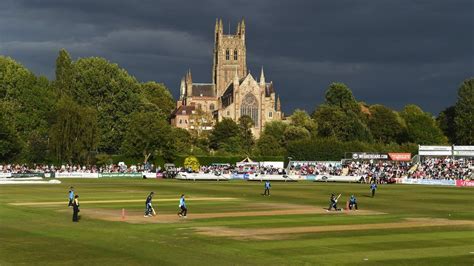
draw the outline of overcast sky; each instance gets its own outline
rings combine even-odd
[[[141,81],[152,80],[165,83],[177,98],[180,79],[188,68],[192,70],[194,82],[211,82],[211,76],[214,22],[217,17],[223,18],[226,34],[230,25],[232,33],[241,17],[245,18],[247,29],[247,60],[249,69],[254,76],[259,77],[260,67],[264,67],[267,81],[272,80],[282,100],[282,108],[288,114],[298,107],[312,112],[315,106],[324,101],[324,92],[332,81],[344,82],[350,87],[358,100],[371,104],[380,103],[398,110],[408,103],[414,103],[434,114],[455,103],[457,89],[463,80],[474,76],[474,0],[415,1],[389,0],[358,1],[320,0],[233,0],[182,1],[60,0],[0,0],[0,54],[12,57],[36,73],[53,78],[55,60],[59,49],[66,48],[73,58],[95,56],[100,56],[118,64]]]

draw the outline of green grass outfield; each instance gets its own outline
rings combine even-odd
[[[449,221],[474,222],[474,189],[466,188],[408,185],[380,185],[375,198],[370,198],[368,184],[315,183],[309,182],[287,183],[272,182],[271,197],[262,197],[263,183],[239,181],[219,182],[196,182],[172,180],[100,179],[93,180],[63,179],[60,185],[0,185],[0,265],[20,264],[47,265],[64,264],[87,265],[333,265],[474,265],[474,226],[470,224],[449,224]],[[358,197],[359,209],[373,211],[362,215],[316,213],[263,216],[225,217],[193,219],[193,214],[257,211],[269,206],[269,210],[288,205],[319,209],[327,206],[330,193],[341,193],[344,202],[352,192]],[[119,213],[123,207],[129,215],[143,212],[145,199],[150,190],[156,193],[154,205],[160,215],[176,215],[179,196],[183,192],[189,197],[187,201],[189,212],[188,218],[164,223],[140,223],[136,224],[120,221],[108,221],[86,215],[87,210],[97,209]],[[263,238],[204,235],[198,232],[201,227],[224,228],[251,232],[278,228],[287,232],[267,235]],[[78,223],[72,223],[72,210],[67,207],[67,190],[72,184],[80,196],[82,220]],[[317,232],[291,233],[293,229],[318,226],[356,226],[373,223],[375,228],[345,231],[333,230]],[[408,219],[423,218],[427,221],[447,221],[445,225],[384,228],[383,224],[405,223]],[[10,203],[52,202],[63,201],[64,204],[16,206]],[[224,197],[233,199],[192,201],[193,197]],[[106,200],[116,200],[124,202],[99,202]]]

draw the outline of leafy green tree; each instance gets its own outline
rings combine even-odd
[[[79,104],[95,108],[98,112],[101,139],[100,140],[99,148],[102,152],[113,153],[118,152],[119,147],[118,143],[122,143],[127,127],[129,121],[128,116],[132,113],[138,111],[141,105],[140,96],[140,85],[135,78],[131,76],[124,70],[120,68],[117,64],[113,64],[102,58],[93,57],[78,59],[74,64],[74,88],[72,92],[73,97]]]
[[[416,143],[422,145],[443,144],[447,144],[447,139],[443,134],[440,128],[438,127],[436,122],[430,114],[425,112],[419,107],[415,105],[408,105],[399,113],[406,123],[407,131],[407,137],[408,142]]]
[[[14,159],[20,154],[21,150],[21,146],[20,141],[14,129],[8,124],[6,119],[5,119],[3,114],[0,114],[0,162],[10,162]]]
[[[313,115],[318,126],[317,131],[319,137],[327,138],[328,137],[334,137],[341,141],[345,141],[358,140],[371,142],[373,138],[367,126],[363,123],[358,115],[351,111],[344,112],[340,107],[323,104],[317,108]]]
[[[286,151],[285,147],[281,145],[279,141],[273,136],[268,134],[264,134],[257,140],[256,147],[257,145],[258,154],[264,156],[279,156],[283,155],[287,152]]]
[[[30,145],[38,145],[47,140],[47,133],[49,129],[48,119],[51,115],[52,107],[56,101],[56,95],[49,81],[44,77],[37,77],[26,68],[9,57],[4,57],[0,56],[0,107],[3,117],[18,137],[22,153],[17,157],[26,160],[33,160],[31,153],[45,147],[34,147]],[[47,156],[47,150],[42,152],[36,152],[41,158],[35,156],[34,161],[44,161]],[[41,139],[37,138],[41,135]]]
[[[242,148],[249,154],[255,142],[251,129],[252,128],[254,124],[252,118],[249,116],[245,115],[241,117],[240,117],[239,121],[240,137],[242,141],[241,144]]]
[[[458,98],[457,102],[455,106],[455,116],[454,120],[456,131],[456,144],[461,145],[474,145],[474,78],[472,78],[464,81],[458,91]]]
[[[399,140],[403,130],[403,125],[399,121],[395,112],[392,110],[382,105],[374,105],[369,108],[370,110],[370,115],[368,121],[368,125],[373,136],[375,140],[384,143],[396,142]]]
[[[304,139],[309,138],[311,137],[311,133],[304,127],[303,127],[291,125],[285,129],[284,136],[286,144],[287,143],[296,140]]]
[[[121,149],[124,154],[137,158],[141,156],[143,157],[143,162],[147,163],[149,159],[152,155],[163,156],[166,161],[171,161],[175,158],[176,148],[174,143],[175,139],[173,135],[173,131],[170,125],[160,113],[146,112],[136,112],[131,114]]]
[[[209,145],[211,149],[216,150],[221,150],[226,152],[237,153],[241,150],[241,145],[240,130],[239,126],[233,120],[225,117],[222,121],[216,123],[215,127],[211,132],[209,138]]]
[[[288,124],[281,121],[272,121],[266,123],[262,133],[260,137],[256,143],[258,154],[265,156],[275,156],[284,155],[286,152],[285,146],[286,142],[284,133],[288,126]]]
[[[186,130],[181,128],[173,127],[172,128],[172,136],[173,136],[175,140],[174,139],[176,150],[177,154],[193,154],[194,143],[193,138],[189,131]]]
[[[280,146],[284,146],[285,144],[284,132],[288,126],[288,124],[281,121],[272,121],[266,123],[262,133],[261,137],[266,136],[270,136],[277,140]]]
[[[448,139],[450,143],[455,144],[456,144],[456,127],[455,122],[456,110],[454,105],[443,110],[436,119],[437,122],[439,127],[443,132],[444,134]]]
[[[164,84],[153,82],[148,82],[140,84],[141,90],[141,98],[144,107],[144,111],[161,112],[164,116],[168,117],[171,113],[175,107],[175,103],[170,91],[166,88]]]
[[[294,126],[299,127],[305,128],[312,136],[316,134],[316,132],[317,126],[315,121],[308,115],[306,111],[298,109],[297,108],[289,118],[290,120],[290,125]]]
[[[68,97],[62,97],[58,103],[54,116],[52,125],[50,129],[51,145],[56,157],[59,161],[71,163],[79,162],[82,163],[90,163],[95,156],[93,156],[97,149],[99,138],[99,134],[97,118],[97,112],[93,108],[81,106]]]
[[[345,111],[349,111],[350,110],[356,113],[360,112],[359,106],[353,95],[351,90],[343,83],[331,83],[325,94],[326,104],[338,107]]]
[[[70,95],[72,89],[74,85],[73,74],[74,76],[73,64],[71,58],[69,54],[65,49],[61,49],[56,60],[56,68],[55,73],[56,75],[55,86],[60,96],[66,95]]]

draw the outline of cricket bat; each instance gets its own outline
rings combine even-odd
[[[154,216],[156,216],[156,212],[155,212],[154,208],[151,208]]]
[[[341,195],[342,194],[339,194],[335,201],[337,202]]]

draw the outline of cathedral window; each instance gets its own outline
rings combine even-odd
[[[202,109],[202,105],[201,104],[197,104],[199,105],[197,106],[200,111]]]
[[[215,107],[214,104],[210,104],[209,106],[209,110],[214,111]]]
[[[237,60],[238,58],[238,54],[237,50],[234,50],[234,60]]]
[[[270,117],[272,117],[272,112],[270,111],[268,115]]]
[[[226,59],[226,60],[230,60],[230,53],[228,48],[225,53]]]
[[[241,117],[245,115],[249,116],[252,120],[254,124],[255,127],[258,127],[259,123],[258,122],[259,118],[258,105],[258,101],[256,97],[251,93],[247,93],[243,99],[240,110]]]

